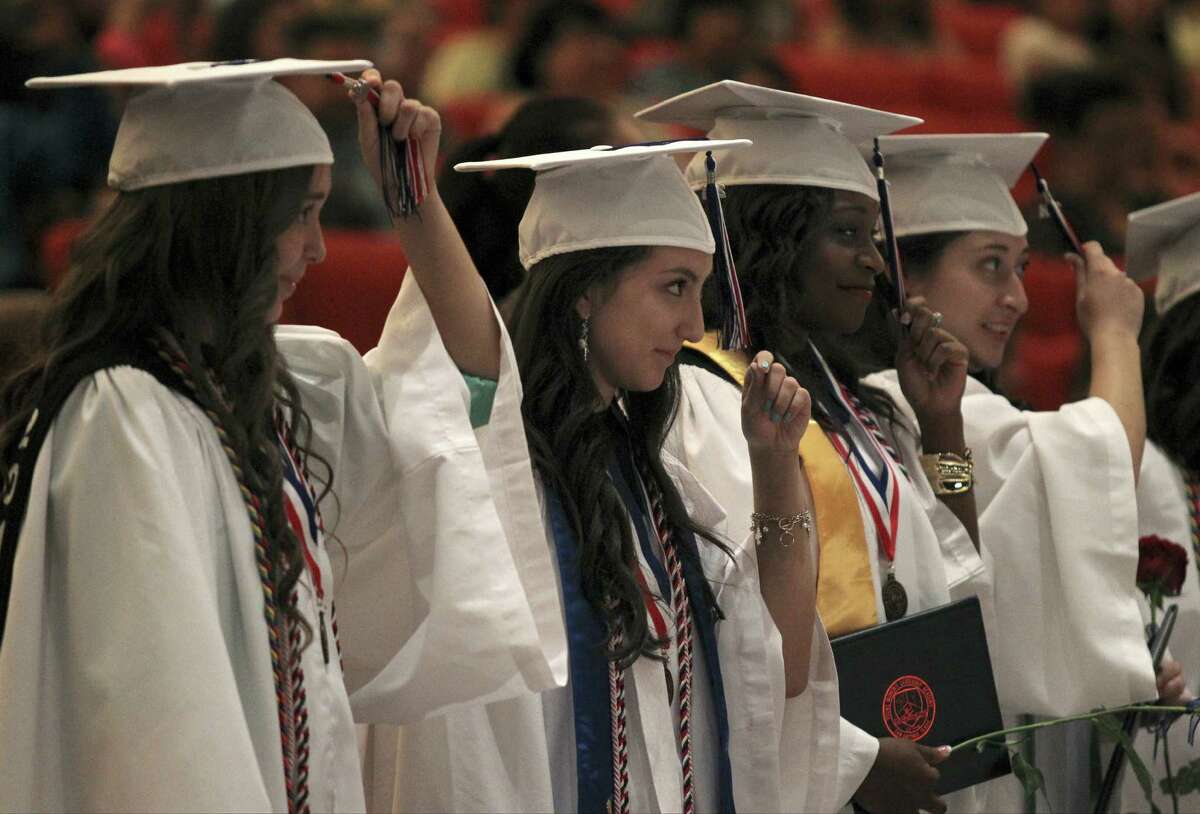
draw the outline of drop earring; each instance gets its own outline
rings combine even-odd
[[[590,318],[583,318],[581,328],[581,334],[578,343],[581,350],[584,362],[587,362],[589,355],[589,346],[588,342],[589,332],[589,324]]]

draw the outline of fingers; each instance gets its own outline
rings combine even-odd
[[[920,754],[930,766],[935,766],[941,763],[949,757],[951,750],[951,746],[929,747],[917,743],[917,748]]]
[[[1172,659],[1164,659],[1157,677],[1157,685],[1160,699],[1170,702],[1176,701],[1184,694],[1186,683],[1183,674],[1183,668],[1181,663]]]
[[[761,351],[753,359],[745,374],[743,389],[743,404],[759,409],[768,414],[773,423],[788,423],[802,416],[807,416],[811,410],[811,400],[807,391],[803,389],[795,379],[790,377],[782,365],[774,361],[773,355],[768,351]]]

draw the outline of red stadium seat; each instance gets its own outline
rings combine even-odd
[[[951,39],[969,53],[983,57],[994,58],[999,50],[1005,29],[1021,16],[1022,12],[1018,4],[1000,3],[966,3],[955,0],[942,0],[932,4],[937,26]]]
[[[930,105],[939,108],[974,113],[1002,108],[1005,112],[1012,109],[1010,88],[995,62],[990,59],[961,57],[946,59],[934,59],[925,63],[922,80],[922,99]]]
[[[335,331],[363,353],[376,345],[389,310],[398,293],[408,263],[398,240],[389,232],[362,232],[343,230],[325,230],[326,258],[322,263],[310,267],[293,296],[285,304],[282,322],[317,325]]]

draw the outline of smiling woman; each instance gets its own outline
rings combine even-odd
[[[1136,335],[1141,316],[1142,294],[1093,243],[1085,244],[1085,258],[1071,257],[1077,273],[1077,314],[1093,355],[1090,397],[1054,412],[1024,412],[983,383],[1002,360],[1013,331],[1029,305],[1021,279],[1028,258],[1027,227],[1010,192],[1046,139],[1043,133],[999,135],[898,136],[881,139],[893,192],[892,203],[908,289],[944,315],[943,325],[968,347],[973,377],[968,378],[961,408],[965,441],[974,451],[974,475],[981,544],[990,564],[993,623],[988,637],[1002,712],[1061,716],[1100,706],[1112,707],[1154,695],[1153,674],[1143,639],[1135,580],[1138,530],[1134,486],[1145,436]],[[1039,736],[1036,752],[1052,796],[1066,777],[1085,777],[1087,766],[1068,764],[1056,735]],[[993,784],[983,799],[987,810],[1007,810],[1021,803],[1016,785]],[[894,396],[903,415],[912,415],[893,370],[867,378]]]
[[[796,531],[785,539],[778,523],[765,521],[757,551],[742,527],[737,538],[722,540],[710,530],[723,513],[680,463],[662,450],[663,441],[678,404],[679,372],[674,360],[683,343],[703,336],[701,290],[713,267],[714,229],[670,154],[724,150],[746,142],[713,140],[573,151],[458,165],[457,170],[534,169],[537,179],[519,229],[519,254],[528,274],[515,300],[511,332],[524,388],[525,427],[547,517],[547,539],[537,542],[555,552],[569,638],[569,686],[540,696],[452,714],[406,729],[400,741],[400,785],[414,795],[414,810],[637,811],[785,811],[784,788],[793,762],[818,746],[783,714],[788,700],[805,689],[813,634],[812,565],[805,546],[790,546],[808,515],[793,451],[808,424],[808,395],[765,355],[748,377],[743,444],[756,454],[764,492],[757,508]],[[473,768],[432,773],[441,763]]]

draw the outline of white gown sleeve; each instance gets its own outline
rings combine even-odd
[[[969,380],[962,408],[967,445],[973,450],[981,543],[991,585],[981,596],[994,623],[988,633],[1001,705],[1008,712],[1057,716],[1144,700],[1155,696],[1155,683],[1143,636],[1135,582],[1138,534],[1132,463],[1126,436],[1110,405],[1094,397],[1048,412],[1022,412],[975,380]]]
[[[6,746],[0,750],[0,810],[219,811],[269,811],[284,798],[276,710],[265,708],[238,677],[257,673],[270,700],[272,683],[260,593],[236,599],[226,525],[213,489],[215,468],[228,467],[203,441],[206,420],[146,373],[118,367],[85,380],[66,403],[41,451],[17,556],[8,630],[0,656],[0,723]],[[244,601],[252,611],[234,614]]]
[[[697,481],[696,490],[721,504],[715,517],[726,516],[713,528],[730,542],[737,560],[726,562],[718,599],[730,618],[717,627],[731,720],[731,746],[737,807],[741,810],[831,811],[844,801],[835,800],[839,755],[839,707],[837,677],[828,638],[819,616],[815,620],[808,688],[797,698],[785,699],[781,637],[760,594],[754,545],[747,531],[753,500],[749,454],[740,430],[740,392],[731,384],[699,368],[684,366],[681,370],[681,405],[666,444],[667,452],[681,463],[685,471],[675,475],[680,482]]]
[[[463,703],[484,703],[566,683],[566,642],[552,556],[544,536],[520,415],[520,386],[510,344],[504,334],[500,376],[490,424],[473,432],[469,421],[469,390],[445,349],[415,278],[407,274],[378,346],[362,360],[345,341],[318,329],[279,328],[277,339],[297,380],[314,426],[314,447],[335,466],[333,492],[321,504],[347,554],[337,580],[337,612],[355,715],[361,721],[407,723]]]

